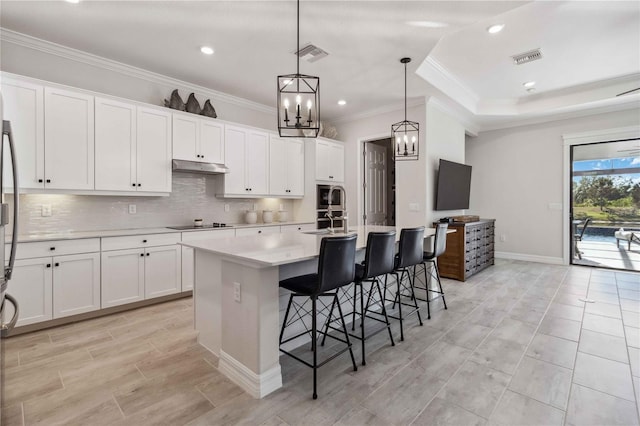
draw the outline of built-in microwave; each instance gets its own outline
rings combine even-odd
[[[317,210],[327,210],[329,207],[329,194],[331,186],[329,185],[317,185]],[[331,208],[337,210],[343,210],[343,206],[341,205],[342,195],[342,190],[339,188],[335,188],[331,195]]]
[[[328,210],[317,210],[317,229],[323,229],[331,227],[331,219],[327,216]],[[343,228],[343,218],[342,220],[343,210],[332,210],[331,215],[333,218],[333,228]]]

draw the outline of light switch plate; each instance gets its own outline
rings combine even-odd
[[[419,204],[417,203],[409,203],[409,211],[416,212],[420,211],[419,210]]]
[[[129,214],[136,214],[137,210],[137,208],[135,204],[129,204],[128,207]]]
[[[228,204],[224,204],[224,210],[225,212],[229,212],[230,210],[230,205]]]

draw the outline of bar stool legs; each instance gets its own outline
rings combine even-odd
[[[393,310],[397,302],[398,306],[398,317],[390,316],[391,318],[398,319],[400,323],[401,341],[404,341],[403,323],[404,319],[402,312],[402,305],[414,308],[405,316],[409,316],[413,314],[417,314],[420,326],[424,326],[420,314],[420,309],[417,303],[417,299],[415,295],[414,286],[411,275],[407,268],[400,269],[400,275],[397,272],[391,273],[395,276],[397,285],[396,293],[393,300],[387,300],[393,302]],[[402,301],[402,297],[408,297],[413,303],[407,303]],[[405,283],[404,277],[406,273],[408,283],[408,287]],[[410,293],[403,295],[403,291]]]

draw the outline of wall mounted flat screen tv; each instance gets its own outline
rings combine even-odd
[[[469,207],[471,172],[472,167],[467,165],[440,159],[438,174],[436,205],[436,210],[449,210],[468,209]]]

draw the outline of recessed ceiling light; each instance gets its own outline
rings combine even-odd
[[[338,103],[338,105],[342,106],[346,105],[347,101],[346,103],[346,100],[339,100]]]
[[[503,24],[495,24],[488,27],[487,30],[490,34],[494,34],[498,33],[503,30],[503,28],[506,26]]]
[[[523,83],[523,86],[526,88],[530,88],[535,86],[536,82],[534,81],[530,81]]]
[[[531,87],[526,89],[528,91],[526,92],[532,93],[536,91],[536,88],[535,87]]]
[[[77,4],[81,1],[79,0],[64,0],[67,2],[74,4]]]
[[[207,55],[211,55],[214,53],[214,49],[208,46],[202,46],[200,49],[202,53]]]
[[[445,28],[449,26],[449,24],[443,22],[431,21],[409,21],[405,24],[416,27],[429,28],[435,28],[433,29],[441,28]]]

